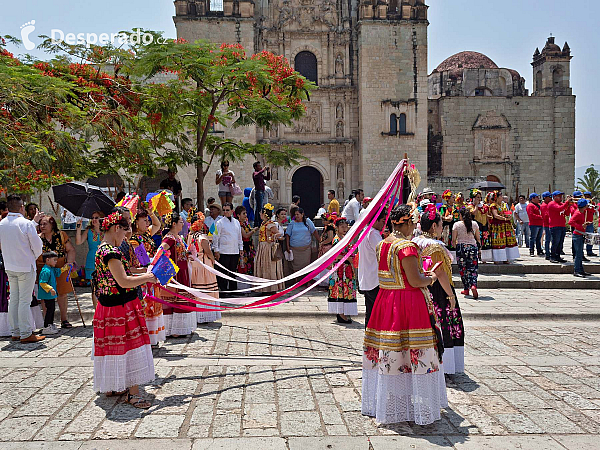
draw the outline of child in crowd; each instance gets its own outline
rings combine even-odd
[[[70,269],[71,265],[67,264],[60,268],[55,267],[58,261],[58,255],[55,251],[50,251],[42,254],[44,265],[40,272],[39,277],[38,299],[43,300],[46,308],[44,320],[44,327],[42,331],[42,335],[53,335],[59,332],[54,324],[55,304],[57,296],[57,280],[63,272]]]

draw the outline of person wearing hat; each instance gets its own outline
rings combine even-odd
[[[583,194],[580,190],[575,190],[572,195],[573,199],[567,215],[566,216],[567,224],[570,219],[571,216],[578,210],[577,203],[579,200],[583,198]],[[572,254],[574,260],[575,258],[575,250],[572,246]],[[589,262],[589,259],[587,259],[584,254],[583,259],[584,262]]]
[[[213,224],[217,225],[216,224],[223,216],[221,215],[222,209],[220,205],[216,203],[213,203],[208,206],[209,211],[209,216],[205,218],[205,226],[210,230]]]
[[[551,239],[551,235],[549,227],[548,205],[552,200],[552,194],[548,191],[542,192],[542,201],[540,205],[541,215],[542,213],[544,236],[545,234],[545,246],[544,244],[545,258],[546,260],[550,260],[551,254],[550,247]]]
[[[552,194],[553,199],[548,205],[549,225],[551,237],[551,254],[550,261],[554,263],[563,263],[567,261],[561,257],[566,233],[566,227],[565,214],[568,214],[571,204],[571,198],[569,195],[564,203],[562,202],[564,193],[556,189]]]
[[[573,214],[569,221],[569,224],[572,228],[572,243],[575,254],[574,261],[574,276],[579,277],[585,277],[591,275],[584,271],[583,264],[583,251],[585,235],[585,231],[587,223],[585,221],[585,212],[588,207],[588,200],[581,198],[576,202],[577,209]]]
[[[592,200],[592,194],[589,190],[583,193],[585,199],[587,199],[589,203],[587,208],[585,212],[586,232],[589,233],[595,233],[594,224],[594,216],[598,211],[598,205],[594,204]],[[594,257],[599,256],[593,252],[593,245],[587,244],[586,247],[586,255]]]
[[[540,196],[536,193],[531,193],[529,196],[529,203],[526,208],[529,221],[530,237],[529,242],[530,256],[534,256],[534,250],[537,249],[538,256],[544,255],[541,245],[541,240],[543,228],[543,219],[540,204]]]
[[[433,195],[434,195],[434,191],[429,187],[427,187],[423,190],[422,194],[422,198],[425,199],[431,200]]]

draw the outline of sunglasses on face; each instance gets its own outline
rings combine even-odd
[[[98,220],[101,218],[99,217],[92,217],[92,220]]]

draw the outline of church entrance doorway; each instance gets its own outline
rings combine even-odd
[[[300,205],[305,211],[306,217],[313,219],[316,215],[323,201],[323,179],[321,173],[313,167],[305,166],[295,171],[292,178],[292,196],[297,195],[301,197]]]

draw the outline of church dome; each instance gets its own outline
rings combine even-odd
[[[438,65],[435,71],[439,72],[450,71],[451,76],[461,77],[463,69],[477,69],[481,68],[486,69],[497,69],[498,67],[491,59],[482,53],[471,51],[464,51],[451,56]]]

